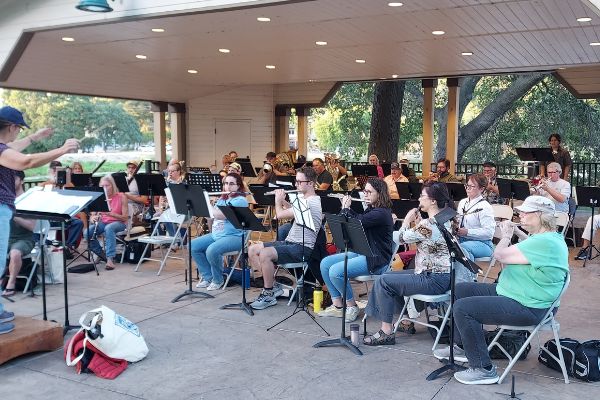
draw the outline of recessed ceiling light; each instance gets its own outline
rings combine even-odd
[[[319,46],[326,46],[328,43],[325,41],[316,41],[315,44]]]
[[[467,51],[463,52],[462,51],[461,55],[466,56],[472,56],[473,54],[473,52]]]
[[[309,81],[307,82],[312,83],[316,81],[313,79],[309,79]]]
[[[592,42],[591,41],[590,46],[600,46],[600,42]]]
[[[389,1],[388,6],[393,7],[399,7],[403,6],[403,3],[399,2],[390,2]]]
[[[187,70],[188,73],[193,74],[197,74],[198,72],[199,71],[192,69]]]
[[[165,32],[165,29],[161,28],[152,28],[151,31],[157,33],[161,33]]]
[[[62,37],[61,40],[67,42],[74,42],[75,40],[74,38],[70,37]]]
[[[356,59],[355,62],[361,64],[367,63],[366,62],[366,60],[362,59]]]
[[[440,30],[439,30],[432,31],[432,34],[435,35],[444,35],[445,33],[445,31]]]
[[[397,74],[393,74],[392,77],[392,78],[396,79],[394,78],[398,78],[398,75]]]
[[[148,58],[147,57],[146,55],[139,54],[135,56],[136,58],[144,60]]]
[[[230,50],[225,48],[221,48],[220,47],[219,52],[224,53],[230,53]]]
[[[576,19],[578,20],[576,21],[581,22],[589,22],[593,19],[589,17],[581,17]]]
[[[273,65],[266,65],[265,67],[268,69],[274,69],[277,67]]]
[[[567,68],[563,67],[559,67],[558,70],[564,70]]]
[[[257,21],[262,22],[269,22],[272,20],[268,17],[257,17]]]

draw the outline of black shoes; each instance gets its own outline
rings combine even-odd
[[[580,249],[579,253],[575,256],[575,260],[581,260],[592,259],[589,257],[590,249],[587,247]]]

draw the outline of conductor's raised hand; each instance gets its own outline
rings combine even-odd
[[[38,130],[31,136],[33,136],[35,141],[38,142],[42,141],[50,137],[54,133],[54,129],[46,127]]]
[[[80,146],[80,144],[79,140],[72,138],[71,139],[67,139],[63,145],[62,148],[66,153],[77,152]]]

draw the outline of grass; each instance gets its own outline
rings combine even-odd
[[[47,165],[45,166],[29,169],[25,171],[26,177],[26,181],[33,180],[39,180],[39,178],[46,178],[48,174],[48,169]],[[103,173],[110,172],[125,171],[125,167],[123,162],[114,162],[106,161],[102,166],[96,173],[96,175]],[[93,161],[84,161],[80,163],[83,165],[83,169],[85,173],[89,173],[96,168],[99,162]]]

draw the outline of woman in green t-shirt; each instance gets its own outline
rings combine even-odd
[[[495,258],[505,266],[497,284],[475,283],[461,283],[456,285],[454,316],[456,328],[454,338],[454,357],[456,361],[469,363],[469,369],[455,373],[454,377],[460,382],[466,384],[492,384],[498,381],[499,377],[489,355],[482,325],[511,325],[520,326],[537,325],[560,294],[563,288],[568,271],[568,251],[564,239],[556,230],[554,202],[542,196],[529,196],[522,205],[514,208],[519,212],[521,226],[531,234],[527,239],[513,246],[509,246],[513,234],[514,224],[508,221],[501,224],[502,238],[494,253]],[[434,355],[440,359],[449,358],[449,347],[434,351]]]

